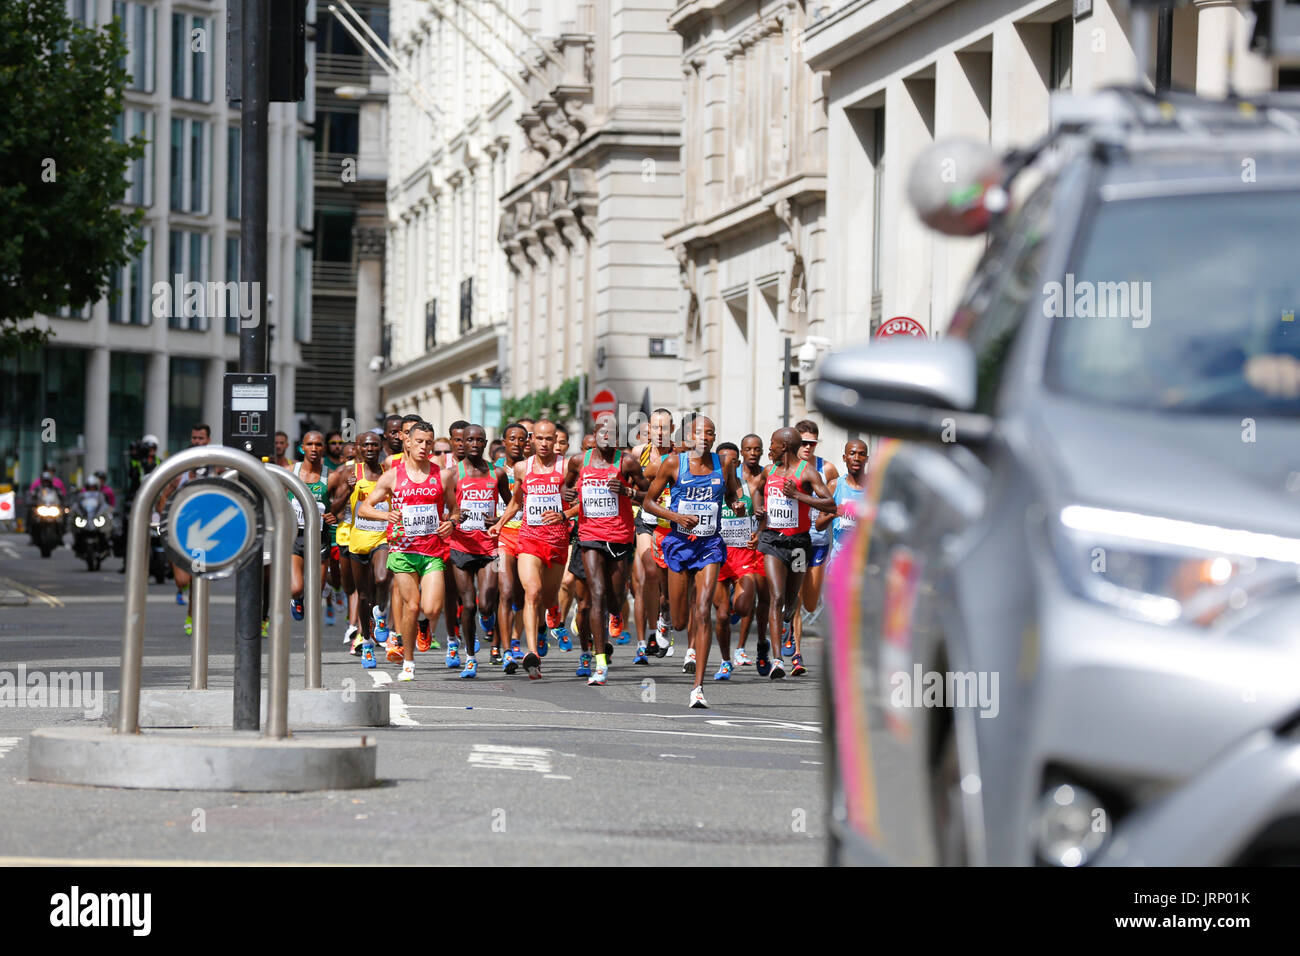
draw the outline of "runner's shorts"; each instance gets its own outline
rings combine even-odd
[[[354,561],[364,564],[371,564],[372,555],[382,550],[387,552],[388,547],[387,543],[382,540],[371,549],[366,551],[357,551],[349,547],[348,554]]]
[[[772,529],[765,529],[760,534],[757,547],[760,552],[774,557],[789,567],[798,559],[803,562],[803,571],[811,566],[812,547],[809,536],[806,532],[793,535],[784,535]]]
[[[479,554],[466,552],[452,548],[449,553],[452,564],[457,568],[475,574],[481,569],[493,563],[498,557],[494,554]]]
[[[294,555],[305,558],[305,537],[303,531],[299,530],[294,542],[293,551]],[[322,529],[321,538],[320,560],[325,561],[329,553],[330,545],[328,537]]]
[[[651,550],[654,559],[657,565],[662,569],[667,570],[667,566],[662,549],[662,542],[669,532],[669,529],[661,528],[656,528],[653,533]]]
[[[569,542],[567,536],[563,539],[551,540],[544,538],[520,536],[518,544],[518,554],[527,554],[540,558],[546,565],[564,564],[568,556]]]
[[[519,553],[519,528],[512,528],[507,526],[501,528],[498,539],[498,555],[504,555],[517,556]]]
[[[446,568],[442,558],[434,556],[415,553],[397,552],[390,552],[387,559],[387,567],[389,571],[396,573],[410,573],[422,577],[430,573],[441,572]]]
[[[576,578],[585,582],[587,578],[582,556],[582,548],[578,546],[577,542],[572,542],[569,555],[567,570],[575,576]]]
[[[661,544],[662,553],[668,569],[675,572],[697,571],[711,564],[721,564],[726,558],[727,548],[719,535],[696,538],[677,531],[673,531],[665,536]]]
[[[617,561],[631,562],[635,556],[636,542],[618,543],[590,540],[578,541],[571,554],[569,568],[577,577],[585,581],[586,577],[583,550],[596,550]]]
[[[828,558],[830,549],[829,543],[824,545],[813,546],[810,566],[815,567],[819,566],[826,562]]]
[[[727,555],[719,574],[719,581],[723,582],[751,575],[765,575],[765,562],[764,555],[756,549],[728,547]]]

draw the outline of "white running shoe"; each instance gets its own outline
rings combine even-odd
[[[655,640],[660,649],[669,648],[671,644],[671,639],[669,635],[669,623],[662,615],[657,621]]]
[[[685,656],[682,669],[684,673],[690,674],[694,674],[696,666],[696,652],[694,648],[690,648],[687,652]]]
[[[407,682],[414,681],[415,671],[413,662],[404,662],[402,670],[398,677],[399,681]]]
[[[748,656],[743,648],[738,648],[733,652],[732,661],[734,667],[744,666],[752,664],[751,660]]]
[[[593,686],[604,686],[606,683],[607,667],[603,666],[597,666],[593,671],[591,675],[588,679],[587,684]]]
[[[769,676],[770,680],[778,680],[783,679],[786,675],[783,660],[779,657],[773,656],[771,660],[771,670]]]
[[[355,625],[349,625],[345,632],[343,640],[344,645],[350,645],[354,639],[360,632],[359,628]]]
[[[708,705],[704,697],[701,687],[697,686],[692,688],[689,698],[689,708],[696,709],[707,709]]]

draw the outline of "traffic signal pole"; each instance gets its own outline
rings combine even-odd
[[[247,373],[269,372],[267,297],[268,188],[270,64],[270,4],[274,0],[242,0],[242,9],[240,206],[240,280],[250,291],[257,321],[241,320],[239,347],[239,371]],[[259,730],[260,722],[263,578],[262,549],[258,549],[237,571],[236,634],[234,657],[234,730]]]

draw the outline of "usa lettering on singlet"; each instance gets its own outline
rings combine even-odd
[[[695,526],[685,533],[697,538],[718,535],[721,506],[725,498],[725,482],[719,457],[716,453],[710,453],[711,471],[704,476],[691,473],[688,453],[679,453],[678,476],[672,488],[670,508],[680,514],[697,516],[698,520]]]

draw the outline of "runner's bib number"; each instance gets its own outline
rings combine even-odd
[[[486,531],[488,524],[496,519],[495,501],[463,500],[461,506],[461,511],[464,519],[460,527],[462,531]]]
[[[563,511],[560,492],[553,493],[532,493],[528,495],[526,506],[526,521],[531,526],[539,526],[543,524],[543,516],[548,512],[558,512]]]
[[[298,529],[303,529],[305,526],[305,517],[300,503],[296,497],[290,499],[295,515]],[[322,520],[325,510],[325,504],[319,501],[315,501]]]
[[[680,501],[681,514],[698,516],[699,520],[695,527],[684,532],[699,537],[711,536],[717,533],[719,508],[716,502],[704,501]]]
[[[439,508],[437,503],[406,504],[402,509],[403,533],[407,536],[416,537],[434,535],[439,523]]]
[[[768,511],[768,527],[776,529],[787,529],[797,527],[797,510],[794,500],[779,492],[770,492],[767,499]]]
[[[584,516],[590,519],[603,518],[614,518],[618,516],[618,505],[617,496],[604,484],[584,484],[582,488],[582,506]]]
[[[748,548],[752,534],[753,526],[751,517],[746,516],[742,517],[725,517],[721,519],[722,538],[727,547]]]
[[[383,532],[387,527],[389,523],[385,520],[377,520],[362,518],[358,516],[354,524],[354,529],[358,531],[372,533],[378,533]],[[376,510],[383,511],[388,511],[388,506],[387,502],[382,502],[375,506]]]

